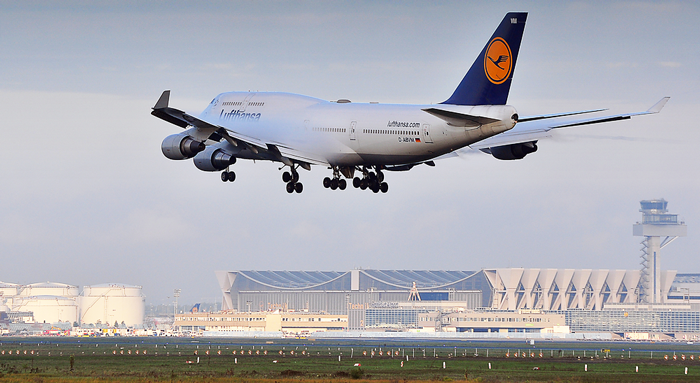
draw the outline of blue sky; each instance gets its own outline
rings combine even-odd
[[[700,150],[696,116],[700,101],[696,20],[700,19],[700,6],[694,2],[439,2],[207,2],[97,2],[79,1],[0,2],[0,104],[4,150],[0,151],[0,252],[3,258],[0,280],[18,283],[53,281],[82,285],[115,282],[142,285],[150,303],[167,303],[173,288],[182,288],[182,302],[213,301],[219,296],[214,270],[346,270],[355,268],[475,270],[496,267],[534,267],[638,269],[640,238],[631,237],[631,225],[640,218],[638,200],[663,197],[688,225],[688,236],[664,248],[661,268],[700,273],[700,203]],[[197,114],[220,92],[236,90],[284,91],[333,100],[345,97],[355,102],[436,103],[448,98],[507,11],[528,11],[529,16],[509,99],[521,116],[606,107],[613,113],[645,110],[665,95],[672,98],[661,114],[615,123],[568,129],[539,144],[540,150],[521,161],[500,161],[481,153],[389,175],[390,193],[381,196],[352,189],[336,193],[322,188],[321,180],[330,173],[321,167],[302,173],[305,193],[287,196],[276,164],[238,161],[236,183],[223,184],[217,175],[198,171],[190,161],[169,161],[159,152],[161,140],[179,129],[148,114],[163,89],[172,89],[171,105]]]

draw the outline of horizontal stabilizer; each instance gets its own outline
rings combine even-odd
[[[459,127],[479,127],[479,126],[500,121],[496,119],[488,117],[465,114],[447,110],[435,108],[422,109],[422,110],[447,122],[449,125]]]

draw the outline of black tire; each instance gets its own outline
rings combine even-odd
[[[228,175],[226,171],[225,171],[221,173],[221,178],[222,182],[227,182],[228,180]]]
[[[228,176],[227,177],[229,182],[234,182],[236,178],[236,176],[235,172],[231,171],[232,172],[228,172]]]
[[[373,180],[376,179],[376,174],[373,172],[369,172],[367,177],[369,180]]]
[[[329,188],[331,183],[331,179],[329,177],[325,177],[323,180],[323,184],[324,188]]]
[[[295,184],[296,183],[299,181],[299,174],[297,172],[293,172],[292,175],[292,180]]]
[[[294,189],[296,192],[297,193],[302,193],[303,189],[303,184],[301,183],[295,183]]]
[[[388,191],[388,184],[386,182],[382,182],[380,185],[380,189],[382,193],[387,193]]]
[[[377,171],[377,178],[380,183],[384,181],[384,173],[380,171]]]
[[[378,193],[380,189],[378,185],[374,185],[371,189],[373,193]]]
[[[363,179],[362,181],[361,179],[360,188],[362,190],[366,190],[368,186],[368,181],[367,179]]]
[[[338,186],[340,190],[345,190],[347,186],[347,183],[345,179],[340,179],[338,182]]]
[[[338,179],[333,179],[332,181],[331,179],[330,187],[332,190],[336,190],[338,187]]]
[[[294,183],[290,182],[286,184],[286,191],[291,194],[292,193],[296,190],[295,189]]]
[[[361,179],[359,177],[355,177],[353,180],[353,187],[355,188],[359,188],[361,183]]]
[[[282,176],[283,182],[288,183],[290,180],[291,182],[292,177],[290,173],[285,171]]]

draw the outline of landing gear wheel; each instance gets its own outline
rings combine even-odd
[[[355,188],[359,188],[362,180],[358,177],[355,177],[353,180],[353,187]]]
[[[330,181],[330,187],[332,190],[336,190],[338,187],[338,179],[334,179]]]
[[[292,180],[295,184],[296,183],[299,181],[299,175],[295,170],[292,174]]]
[[[366,190],[368,186],[368,180],[366,179],[362,179],[360,183],[360,189],[362,190]]]
[[[377,171],[376,176],[377,174],[377,178],[380,183],[384,181],[384,176],[383,172],[379,171]]]
[[[221,180],[224,182],[231,182],[235,181],[236,176],[235,173],[236,172],[230,171],[231,172],[223,171],[221,174]]]
[[[290,180],[291,182],[292,177],[290,173],[285,171],[282,176],[283,182],[288,183]]]
[[[323,180],[323,184],[324,188],[329,188],[331,184],[331,179],[329,177],[325,177]]]
[[[371,188],[372,192],[377,193],[378,193],[380,189],[379,185],[376,185],[376,184]]]
[[[342,179],[341,178],[338,182],[338,186],[340,190],[345,190],[347,186],[347,184],[346,180]]]
[[[388,189],[388,184],[386,182],[382,182],[380,185],[380,189],[382,193],[387,193]]]
[[[286,191],[291,194],[292,193],[295,191],[295,184],[291,182],[290,182],[286,184]]]
[[[303,184],[301,183],[295,183],[294,185],[294,189],[296,192],[297,193],[302,193],[303,189]]]

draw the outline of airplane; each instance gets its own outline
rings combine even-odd
[[[169,107],[170,90],[163,91],[150,114],[187,130],[166,137],[160,146],[164,155],[171,160],[193,159],[195,166],[202,171],[221,172],[222,182],[233,182],[237,177],[230,168],[238,159],[275,161],[282,164],[280,170],[288,168],[281,176],[288,193],[300,193],[304,190],[297,169],[311,170],[312,165],[328,167],[332,172],[332,177],[324,177],[324,188],[344,190],[351,178],[353,187],[378,193],[389,191],[384,171],[406,171],[420,164],[435,166],[434,160],[457,155],[458,150],[466,147],[487,153],[500,160],[518,160],[538,150],[538,140],[550,136],[553,129],[629,119],[633,116],[659,113],[669,98],[664,97],[647,111],[566,121],[552,119],[603,111],[603,109],[520,117],[514,107],[506,104],[528,13],[507,13],[475,61],[451,96],[443,103],[418,105],[367,103],[354,103],[344,99],[329,101],[296,94],[277,92],[228,92],[217,95],[203,112],[197,116]]]

